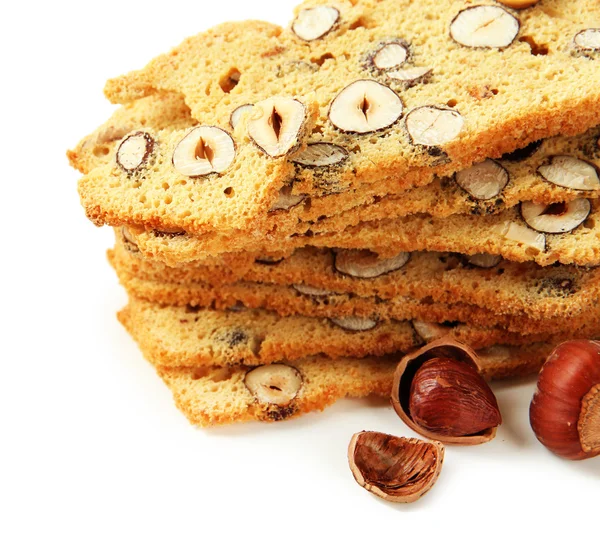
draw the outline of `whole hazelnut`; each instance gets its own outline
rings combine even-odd
[[[600,454],[600,341],[567,341],[559,346],[551,353],[540,372],[537,387],[530,406],[530,420],[533,431],[540,442],[551,451],[557,455],[567,459],[580,460],[594,457]]]
[[[434,440],[446,443],[472,445],[487,442],[493,439],[502,420],[496,399],[492,391],[480,373],[480,362],[478,356],[467,346],[448,338],[442,338],[403,358],[396,369],[392,392],[392,404],[396,412],[407,425],[420,434]]]

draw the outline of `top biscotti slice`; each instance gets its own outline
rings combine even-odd
[[[578,2],[576,7],[563,0],[549,0],[519,13],[496,4],[477,5],[471,2],[404,2],[386,0],[378,2],[316,3],[303,7],[289,30],[281,32],[268,51],[241,34],[226,34],[221,43],[248,52],[242,59],[206,50],[207,35],[191,38],[170,53],[156,59],[143,70],[108,83],[107,94],[115,101],[126,102],[157,92],[182,92],[193,115],[202,124],[228,130],[232,115],[240,106],[259,105],[237,120],[253,128],[235,140],[239,150],[248,145],[264,149],[266,140],[278,139],[278,130],[267,129],[269,122],[295,124],[295,110],[268,100],[279,97],[319,106],[314,128],[303,134],[307,144],[321,144],[320,148],[289,155],[291,168],[275,172],[269,178],[275,185],[295,180],[293,191],[302,192],[316,184],[315,178],[329,178],[342,186],[388,178],[390,184],[421,185],[432,180],[432,173],[448,174],[489,156],[494,157],[545,136],[578,133],[600,122],[600,76],[595,26],[600,17],[600,4],[591,0]],[[245,188],[257,184],[256,178],[264,176],[262,171],[255,175],[240,155],[231,162],[247,175],[231,175],[231,183],[221,183],[227,172],[186,181],[190,184],[216,185],[234,201],[249,196]],[[205,223],[204,211],[223,207],[223,198],[188,209],[178,204],[170,207],[170,213],[179,217],[191,212],[197,233]],[[276,200],[276,192],[269,192],[270,199],[251,198],[252,210],[230,216],[230,221],[248,225],[254,215],[265,213]],[[140,223],[149,224],[166,209],[134,207]],[[332,24],[321,34],[306,30],[323,24],[329,16]],[[415,80],[405,79],[419,69],[427,70],[429,76]],[[161,182],[145,180],[150,191]],[[247,61],[258,50],[257,58]]]

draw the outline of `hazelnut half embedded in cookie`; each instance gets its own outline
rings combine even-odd
[[[401,65],[405,63],[408,57],[408,49],[404,44],[396,42],[388,43],[379,48],[372,57],[372,62],[375,67],[380,70],[389,70],[400,67]]]
[[[305,9],[300,12],[292,24],[292,31],[301,39],[305,41],[312,41],[323,37],[332,30],[340,18],[340,13],[336,8],[328,6],[320,6],[313,8]]]
[[[255,106],[248,123],[248,133],[250,137],[263,152],[272,157],[280,157],[292,152],[298,147],[305,126],[307,114],[306,106],[296,99],[284,97],[275,97],[259,102]]]
[[[435,146],[442,145],[456,138],[463,128],[464,120],[460,113],[452,109],[434,106],[421,106],[411,111],[406,118],[406,127],[413,144],[418,144],[428,146]]]
[[[410,260],[410,253],[402,252],[392,258],[382,259],[376,254],[368,250],[340,250],[336,252],[334,266],[337,271],[343,274],[362,279],[368,279],[375,278],[400,269]]]
[[[306,199],[306,195],[292,195],[292,185],[286,185],[280,190],[279,195],[275,203],[271,207],[269,211],[271,212],[284,211],[290,210],[301,203]]]
[[[338,318],[330,318],[330,321],[335,325],[345,330],[352,332],[365,332],[374,329],[378,325],[378,321],[374,319],[354,316]]]
[[[539,232],[550,233],[564,233],[572,231],[583,223],[589,215],[591,210],[591,204],[589,200],[585,199],[577,199],[568,203],[546,204],[538,204],[531,202],[525,202],[521,204],[521,214],[526,223],[532,228]]]
[[[502,256],[481,253],[473,255],[467,257],[467,262],[473,266],[486,269],[493,268],[499,264],[502,260]]]
[[[516,37],[520,28],[519,20],[499,6],[485,5],[468,7],[461,11],[450,24],[450,36],[459,44],[469,47],[502,48],[510,45]]]
[[[460,187],[474,198],[478,200],[487,200],[498,196],[503,190],[509,182],[509,172],[497,162],[488,158],[487,160],[459,172],[455,176],[455,181]]]
[[[575,36],[574,41],[575,45],[582,51],[600,51],[600,28],[590,28],[592,29],[587,29],[580,32]]]
[[[600,190],[600,183],[599,170],[595,165],[574,157],[565,155],[558,155],[550,158],[550,162],[539,167],[538,172],[544,179],[554,184],[559,186],[577,190]]]
[[[353,82],[340,92],[330,105],[329,118],[334,126],[345,132],[364,134],[381,130],[393,125],[400,117],[403,111],[403,105],[399,96],[390,88],[373,80],[361,80]]]
[[[509,222],[503,226],[504,231],[503,234],[506,239],[512,241],[520,243],[537,250],[541,252],[545,251],[546,247],[546,239],[545,234],[536,231],[526,226],[521,225],[515,222]]]
[[[175,149],[173,156],[173,165],[180,174],[190,177],[200,177],[215,173],[222,173],[230,167],[236,156],[235,144],[229,133],[217,127],[207,126],[200,126],[191,130],[179,143]]]
[[[387,72],[387,77],[393,80],[403,82],[408,87],[422,82],[426,82],[429,77],[432,73],[432,69],[424,67],[410,67]]]
[[[254,106],[251,104],[246,104],[236,108],[232,113],[230,117],[230,123],[231,127],[235,130],[240,121],[243,114],[248,112],[252,110]]]
[[[304,166],[313,167],[326,167],[340,164],[348,158],[348,153],[343,147],[331,143],[322,142],[318,143],[309,144],[306,149],[297,154],[293,159],[294,163]]]
[[[298,292],[304,295],[316,297],[322,297],[326,296],[335,295],[335,293],[329,290],[323,289],[302,284],[294,284],[292,287]]]
[[[258,367],[248,372],[245,377],[244,384],[257,401],[266,404],[284,407],[288,405],[296,398],[302,387],[303,381],[301,374],[297,369],[291,366],[283,364],[272,364]]]
[[[122,141],[117,151],[116,158],[117,163],[122,169],[128,173],[134,173],[143,167],[147,162],[155,147],[155,141],[147,132],[139,131],[130,135]]]

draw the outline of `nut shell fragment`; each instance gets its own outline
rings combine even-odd
[[[474,198],[478,200],[488,200],[497,197],[504,190],[510,179],[508,171],[497,162],[487,158],[486,160],[471,167],[461,171],[455,174],[455,181],[460,187]]]
[[[382,259],[376,254],[368,250],[338,250],[335,255],[334,267],[339,272],[343,274],[362,279],[372,279],[401,269],[410,260],[410,253],[402,252],[392,258]]]
[[[518,34],[520,27],[519,20],[504,9],[498,6],[486,5],[470,6],[461,11],[450,24],[450,36],[459,44],[469,47],[502,48],[510,46]]]
[[[352,83],[342,90],[332,102],[329,111],[329,119],[334,126],[343,131],[351,133],[365,134],[382,130],[394,124],[401,116],[403,112],[403,105],[399,96],[390,88],[374,80],[359,80]]]
[[[336,8],[328,6],[320,6],[313,8],[305,9],[300,12],[292,24],[292,31],[301,39],[305,41],[312,41],[323,37],[333,29],[340,17],[340,13]]]
[[[217,127],[207,126],[200,126],[191,130],[179,143],[175,149],[173,156],[173,165],[180,174],[190,177],[200,177],[215,173],[221,173],[227,170],[234,161],[236,153],[234,141],[226,131]]]
[[[348,455],[350,468],[357,483],[368,491],[385,500],[398,503],[412,503],[419,499],[432,488],[439,476],[443,463],[445,447],[439,441],[427,442],[413,438],[397,437],[377,432],[364,431],[354,435],[349,443]]]
[[[133,173],[141,169],[147,162],[155,147],[155,140],[146,132],[139,131],[128,136],[122,141],[117,151],[116,158],[117,163],[126,173]]]
[[[392,390],[392,404],[396,412],[405,423],[413,430],[428,438],[450,444],[473,445],[480,444],[490,441],[496,436],[497,427],[487,429],[480,433],[468,436],[448,436],[431,431],[423,427],[412,419],[409,405],[411,388],[414,377],[421,366],[427,361],[437,358],[448,358],[469,366],[479,372],[480,364],[478,355],[467,346],[448,338],[443,338],[426,345],[421,349],[404,357],[400,362],[395,372]]]
[[[543,165],[538,168],[538,173],[546,180],[558,186],[578,190],[600,190],[600,178],[598,168],[593,164],[583,160],[567,155],[558,155],[550,158],[549,163]]]
[[[299,146],[301,137],[305,129],[307,114],[306,106],[296,99],[284,97],[276,97],[264,100],[256,104],[248,122],[248,134],[260,149],[273,158],[284,156],[294,151]]]
[[[335,293],[329,290],[323,289],[302,284],[294,284],[293,288],[301,294],[309,296],[318,297],[322,297],[326,296],[335,295]]]
[[[423,106],[414,109],[406,116],[406,127],[413,144],[428,146],[439,146],[455,139],[462,130],[464,123],[464,118],[456,111],[451,109],[434,106]]]
[[[257,401],[266,404],[284,407],[290,404],[297,396],[302,388],[303,382],[302,376],[298,370],[290,365],[279,364],[264,365],[253,369],[248,372],[244,379],[244,384]]]
[[[340,164],[348,158],[348,153],[343,147],[330,143],[322,142],[310,144],[293,158],[293,162],[302,166],[315,167],[328,167]]]
[[[539,232],[553,234],[570,232],[581,225],[587,218],[591,211],[591,202],[587,199],[577,199],[567,203],[561,203],[549,205],[530,202],[523,202],[521,205],[521,214],[526,223],[533,229]]]

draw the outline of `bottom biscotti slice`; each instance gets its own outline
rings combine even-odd
[[[170,368],[158,366],[157,371],[172,392],[177,406],[194,425],[208,426],[253,420],[268,421],[279,421],[317,410],[322,410],[341,398],[374,395],[388,398],[391,393],[394,371],[398,362],[399,357],[354,359],[348,358],[333,360],[322,357],[315,357],[298,361],[255,367],[236,366],[232,367]],[[501,378],[513,376],[523,376],[537,372],[552,349],[551,344],[535,344],[524,348],[493,348],[483,353],[483,374],[489,378]]]
[[[274,313],[263,310],[238,309],[229,311],[160,305],[132,297],[127,307],[118,314],[119,318],[136,338],[147,358],[155,364],[172,367],[217,366],[239,365],[254,366],[323,355],[329,358],[379,356],[411,351],[426,342],[446,336],[477,349],[485,348],[498,344],[518,346],[540,342],[557,343],[575,337],[587,338],[600,336],[600,325],[558,334],[542,334],[525,336],[499,328],[478,328],[467,324],[455,323],[442,326],[416,321],[390,321],[378,323],[368,319],[328,319],[297,316],[280,317]]]

